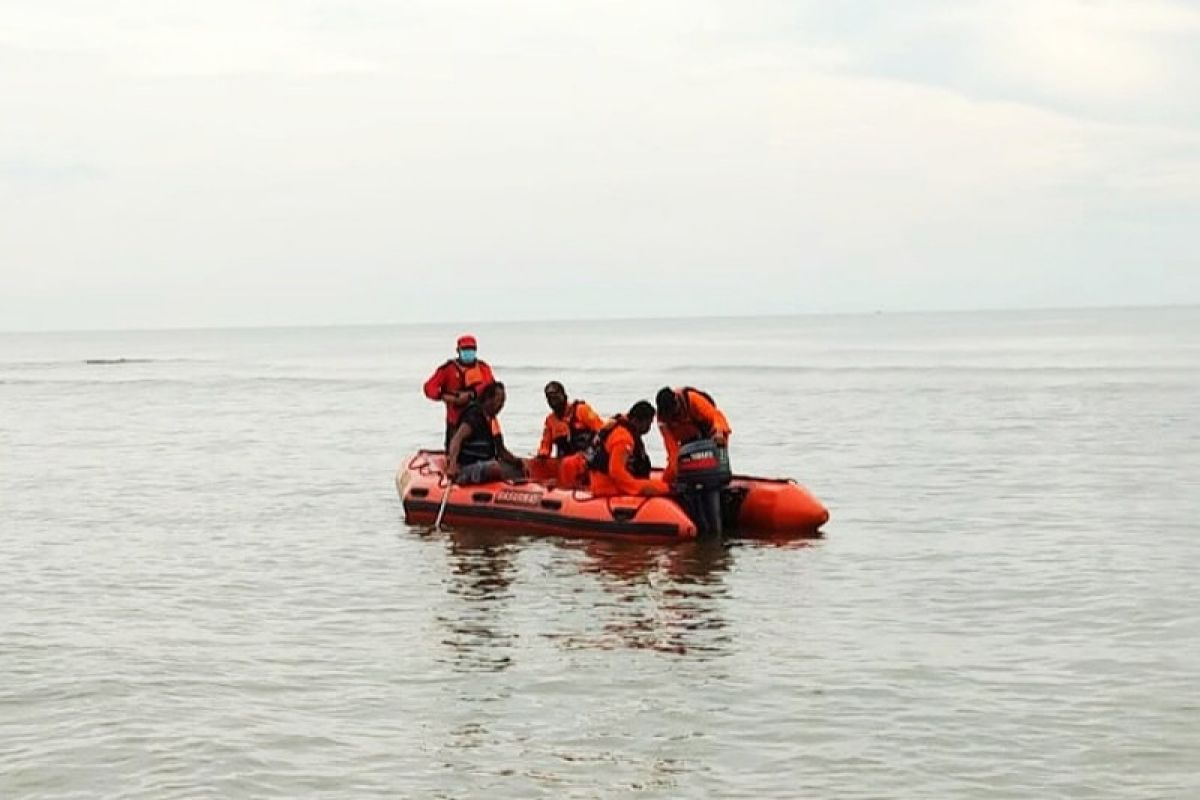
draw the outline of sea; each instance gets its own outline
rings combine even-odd
[[[0,798],[872,798],[1195,800],[1200,786],[1200,307],[297,328],[0,334]],[[799,480],[831,509],[822,538],[653,545],[406,526],[394,474],[418,448],[440,445],[443,413],[420,389],[466,331],[509,390],[502,421],[510,449],[528,455],[537,445],[549,379],[610,415],[670,384],[708,390],[730,418],[735,472]]]

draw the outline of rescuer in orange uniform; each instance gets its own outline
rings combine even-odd
[[[669,487],[664,481],[650,479],[651,465],[642,438],[650,429],[654,421],[655,409],[648,401],[639,401],[632,406],[627,415],[618,415],[597,433],[588,463],[588,471],[592,494],[596,496],[631,495],[652,496],[669,494]]]
[[[537,454],[537,459],[550,459],[552,452],[558,459],[555,478],[559,486],[581,488],[586,485],[587,468],[584,453],[591,444],[595,434],[604,427],[605,421],[583,400],[568,401],[565,389],[559,381],[551,381],[545,386],[544,393],[551,412],[545,418],[542,438]]]
[[[656,394],[656,402],[659,428],[663,438],[667,459],[663,479],[669,486],[676,476],[679,449],[681,445],[700,439],[712,439],[719,447],[727,447],[731,428],[725,416],[707,393],[692,387],[676,389],[664,387]]]
[[[487,363],[477,358],[477,341],[473,335],[465,334],[457,339],[457,357],[441,364],[424,384],[423,391],[430,400],[443,402],[446,407],[446,425],[444,446],[448,451],[451,438],[462,414],[469,404],[476,399],[483,388],[495,381],[491,368]]]
[[[583,400],[568,401],[568,396],[561,382],[551,381],[545,386],[544,393],[551,412],[545,418],[542,438],[537,455],[541,458],[549,458],[553,454],[560,458],[585,451],[591,443],[593,437],[604,425],[604,420]]]

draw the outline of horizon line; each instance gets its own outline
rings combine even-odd
[[[0,329],[0,334],[116,333],[139,333],[256,330],[330,329],[337,328],[369,328],[445,326],[513,325],[539,323],[582,323],[591,322],[721,320],[805,317],[871,317],[885,315],[971,314],[1033,312],[1109,311],[1200,308],[1198,302],[1100,305],[951,308],[887,309],[848,311],[805,311],[725,314],[642,315],[603,317],[552,317],[512,319],[493,319],[390,322],[339,322],[309,323],[154,326],[121,328],[115,327],[23,329]]]

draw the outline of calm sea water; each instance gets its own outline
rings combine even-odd
[[[419,393],[423,378],[450,354],[457,329],[449,326],[0,335],[0,797],[843,798],[1198,798],[1200,786],[1200,309],[868,316],[477,326],[482,353],[510,388],[504,427],[515,451],[533,450],[544,408],[539,389],[551,377],[609,413],[668,384],[695,384],[713,393],[732,419],[734,467],[743,472],[799,478],[829,505],[833,517],[824,540],[657,548],[461,531],[433,535],[404,526],[392,474],[409,452],[440,441],[440,411]],[[146,359],[92,366],[85,359]]]

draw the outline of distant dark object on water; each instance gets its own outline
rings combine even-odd
[[[141,358],[117,358],[115,359],[87,359],[83,362],[87,365],[109,365],[135,363],[149,363],[153,359]]]

